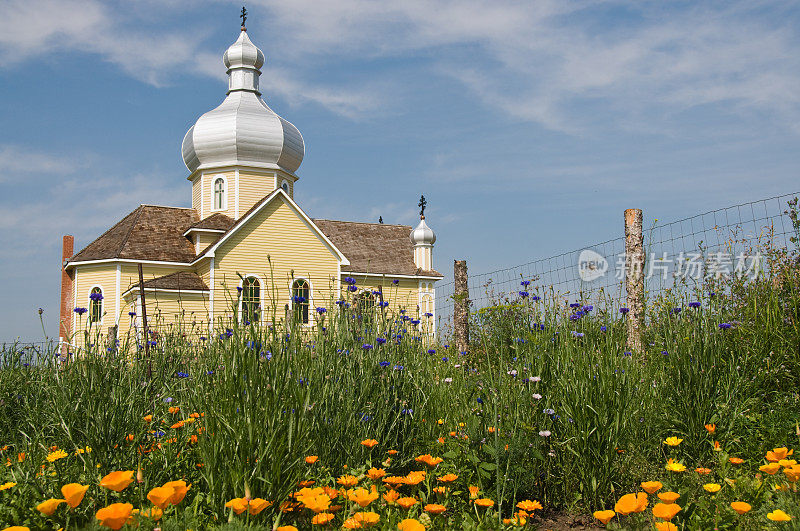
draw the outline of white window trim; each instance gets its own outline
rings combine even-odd
[[[210,212],[220,212],[228,210],[228,199],[229,191],[227,178],[225,174],[212,175],[211,184],[211,207]],[[223,203],[222,208],[216,208],[216,182],[221,178],[223,182]]]
[[[282,179],[280,184],[280,188],[283,189],[283,186],[286,185],[286,189],[284,189],[284,191],[287,195],[291,193],[291,185],[287,179]]]
[[[92,323],[98,326],[102,326],[104,321],[104,316],[106,312],[106,292],[102,286],[98,284],[95,284],[90,287],[87,293],[86,299],[87,303],[87,327],[91,322],[91,303],[93,302],[90,297],[91,293],[96,288],[100,289],[101,294],[103,295],[103,299],[101,301],[101,313],[100,318],[96,323]]]
[[[263,278],[256,274],[243,274],[244,279],[248,278],[255,278],[259,283],[259,294],[260,316],[259,322],[263,322],[264,312],[264,300],[265,282]],[[238,302],[238,313],[240,321],[241,322],[244,316],[242,311],[243,295],[243,290]],[[243,288],[243,284],[244,280],[240,279],[238,286],[239,288]]]
[[[297,281],[302,280],[308,284],[309,294],[308,301],[308,308],[309,314],[308,323],[298,323],[304,327],[313,327],[315,323],[315,316],[316,308],[313,302],[314,298],[314,291],[313,284],[309,278],[303,277],[294,277],[290,287],[290,310],[293,314],[294,308],[294,286]]]

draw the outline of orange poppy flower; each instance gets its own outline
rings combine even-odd
[[[227,508],[231,508],[237,515],[242,513],[247,509],[248,505],[248,501],[244,498],[234,498],[226,503],[225,506]]]
[[[255,516],[273,503],[262,498],[256,498],[249,501],[248,506],[248,513]]]
[[[668,504],[662,503],[658,503],[653,506],[652,512],[654,516],[662,519],[668,521],[672,519],[676,514],[683,509],[677,504],[673,503]]]
[[[661,522],[656,522],[654,525],[657,531],[678,531],[678,527],[670,522],[666,521]]]
[[[78,483],[70,483],[62,486],[61,491],[67,504],[74,509],[82,502],[85,494],[89,487],[89,485],[82,485]]]
[[[177,505],[182,502],[191,486],[187,486],[186,482],[181,480],[176,481],[169,481],[162,486],[173,489],[173,494],[169,502],[173,505]]]
[[[646,491],[649,494],[653,494],[664,486],[660,481],[649,481],[647,482],[642,482],[641,485],[642,489]]]
[[[61,503],[65,503],[65,499],[53,499],[51,498],[37,505],[36,508],[37,510],[46,516],[50,516],[56,511],[58,507]]]
[[[773,475],[779,471],[782,466],[778,463],[773,462],[768,464],[760,466],[759,470],[768,474]]]
[[[170,504],[170,500],[174,492],[174,490],[170,487],[161,486],[151,489],[146,498],[151,501],[153,505],[163,510]]]
[[[666,491],[668,492],[659,493],[658,496],[663,503],[668,504],[674,503],[678,500],[680,496],[678,493],[671,491]]]
[[[100,482],[100,486],[104,487],[117,492],[120,492],[132,483],[134,479],[134,472],[129,470],[130,471],[118,471],[112,472],[103,477]]]
[[[103,508],[102,508],[96,512],[96,518],[102,526],[110,528],[115,531],[120,529],[129,519],[133,511],[133,505],[129,503],[115,503]]]
[[[594,511],[593,516],[605,525],[616,515],[615,511],[611,510],[604,510],[600,511]]]
[[[766,459],[771,462],[777,462],[785,458],[789,455],[793,455],[793,451],[789,451],[785,446],[780,448],[776,448],[766,453]]]
[[[648,496],[644,493],[638,493],[634,494],[627,494],[621,497],[617,502],[614,509],[617,513],[624,515],[641,512],[646,509],[648,501]]]
[[[730,504],[734,511],[741,515],[746,513],[752,509],[751,505],[747,503],[737,501]]]
[[[286,525],[288,526],[280,526],[275,529],[275,531],[299,531],[297,527],[290,525]]]
[[[362,445],[370,449],[378,445],[378,441],[373,439],[366,439],[361,442]]]

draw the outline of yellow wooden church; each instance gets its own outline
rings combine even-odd
[[[232,318],[272,325],[291,318],[302,326],[313,326],[321,310],[336,311],[336,301],[380,298],[392,307],[403,308],[431,331],[435,316],[435,283],[443,276],[433,269],[432,253],[435,236],[422,215],[418,226],[312,219],[293,199],[305,145],[298,128],[271,110],[261,97],[259,82],[264,53],[252,43],[243,27],[238,39],[222,56],[229,80],[227,95],[219,106],[201,116],[185,135],[181,149],[191,185],[191,208],[141,205],[75,255],[72,236],[64,236],[61,300],[60,336],[63,343],[80,343],[83,331],[92,330],[121,337],[141,331],[141,293],[144,297],[149,328],[157,331],[181,324],[186,329],[212,334]],[[140,290],[138,268],[141,263],[144,281]]]

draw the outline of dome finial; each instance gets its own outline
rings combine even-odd
[[[241,30],[242,31],[246,31],[246,25],[247,11],[245,7],[243,5],[240,16],[238,17],[242,19]]]
[[[427,205],[427,201],[424,196],[425,195],[421,195],[418,205],[420,208],[420,219],[425,220],[424,211]]]

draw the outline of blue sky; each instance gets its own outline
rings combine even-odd
[[[800,183],[800,3],[773,1],[674,2],[461,0],[384,2],[367,0],[247,1],[249,36],[267,55],[261,84],[267,104],[298,127],[306,140],[306,151],[295,199],[313,217],[414,224],[419,193],[429,198],[428,222],[437,234],[435,266],[449,276],[454,258],[467,258],[471,272],[484,272],[620,236],[623,208],[643,207],[646,219],[670,220],[734,203],[797,191]],[[199,115],[220,104],[226,89],[222,53],[237,37],[240,2],[175,0],[123,2],[88,0],[7,0],[0,4],[0,235],[0,339],[38,340],[42,334],[36,310],[43,307],[47,333],[56,334],[61,235],[74,233],[78,250],[141,203],[190,206],[190,187],[179,151],[183,135]]]

